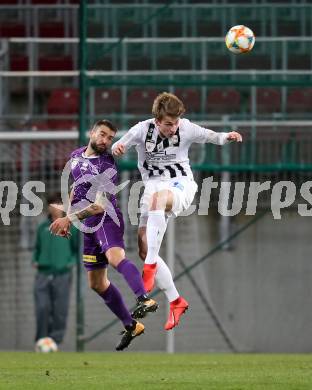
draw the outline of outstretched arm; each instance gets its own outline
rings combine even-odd
[[[142,127],[141,123],[138,123],[138,124],[134,126],[122,137],[118,141],[113,144],[112,149],[112,154],[115,156],[120,156],[124,154],[130,147],[138,144],[139,143],[142,136],[141,134],[142,132]]]
[[[242,138],[241,134],[235,131],[234,131],[227,133],[227,140],[230,141],[238,142],[242,142]]]
[[[91,204],[87,207],[83,209],[71,212],[69,208],[67,215],[61,218],[56,219],[50,226],[49,229],[51,233],[57,235],[68,238],[70,237],[70,226],[73,221],[78,221],[83,220],[87,218],[104,212],[105,206],[105,197],[100,193],[98,193],[94,203]],[[71,192],[70,199],[72,195]]]
[[[118,157],[124,154],[126,150],[126,148],[124,144],[120,142],[117,143],[119,144],[114,145],[112,149],[112,153],[113,155]]]
[[[218,145],[223,145],[230,142],[242,142],[242,137],[240,133],[233,131],[228,133],[224,132],[216,132],[212,130],[205,128],[191,122],[189,122],[190,130],[189,135],[190,133],[190,142],[201,143],[212,143]]]

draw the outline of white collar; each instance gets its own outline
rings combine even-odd
[[[100,156],[87,156],[86,157],[85,152],[83,152],[82,155],[83,158],[92,159],[98,158]]]

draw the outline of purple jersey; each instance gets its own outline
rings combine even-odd
[[[85,157],[84,153],[87,147],[83,147],[74,151],[71,155],[71,171],[74,182],[74,191],[72,205],[85,201],[86,204],[94,202],[94,198],[90,197],[90,190],[95,183],[96,189],[106,193],[106,195],[116,213],[120,225],[117,225],[107,212],[102,222],[103,213],[86,218],[82,223],[86,226],[91,227],[100,226],[94,233],[84,233],[84,249],[83,260],[85,268],[90,271],[100,268],[105,268],[108,263],[105,255],[106,251],[112,247],[117,247],[124,248],[123,233],[124,235],[124,224],[121,212],[117,205],[116,196],[108,191],[117,185],[117,171],[114,159],[109,153],[105,152],[98,156],[94,157]]]
[[[92,185],[90,182],[90,177],[95,177],[103,173],[107,170],[113,170],[117,173],[109,179],[113,186],[117,186],[117,181],[118,181],[116,164],[112,155],[107,152],[105,152],[97,156],[85,157],[84,153],[86,149],[86,145],[72,152],[71,157],[71,172],[74,182],[74,190],[72,204],[73,205],[83,200],[87,200],[91,203],[95,202],[93,197],[90,200],[89,191]],[[83,222],[87,226],[91,226],[96,225],[103,215],[104,214],[100,214],[88,218]],[[107,193],[106,194],[109,200],[113,206],[117,214],[121,214],[117,204],[116,195]],[[110,216],[106,214],[105,220],[111,220]],[[104,186],[104,193],[105,191],[105,184]]]

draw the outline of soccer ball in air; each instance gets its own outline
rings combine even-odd
[[[226,35],[225,40],[226,45],[229,50],[234,53],[237,54],[249,52],[253,48],[255,41],[255,37],[253,31],[247,27],[243,25],[238,25],[231,28]]]
[[[48,337],[45,337],[38,340],[35,345],[35,351],[38,352],[46,353],[53,352],[57,352],[58,350],[57,344],[55,342],[52,338]]]

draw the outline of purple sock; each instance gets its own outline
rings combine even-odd
[[[122,274],[126,281],[129,286],[137,297],[141,296],[147,293],[144,287],[142,277],[139,271],[135,265],[129,260],[125,259],[121,261],[117,267],[117,271]]]
[[[126,326],[133,324],[133,320],[130,313],[125,304],[121,294],[119,290],[111,283],[110,283],[109,287],[103,293],[99,294],[103,299],[105,303],[116,316],[121,320],[125,327]]]

